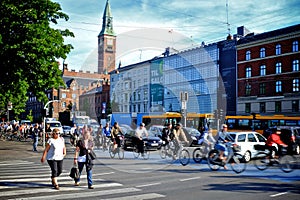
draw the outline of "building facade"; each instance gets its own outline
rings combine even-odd
[[[299,106],[300,92],[299,88],[300,74],[299,66],[300,54],[299,50],[300,34],[300,25],[293,26],[280,29],[255,35],[254,34],[246,36],[237,42],[237,62],[238,78],[237,76],[238,88],[237,113],[239,115],[248,115],[252,113],[258,113],[262,115],[272,115],[276,114],[293,115],[299,115]]]

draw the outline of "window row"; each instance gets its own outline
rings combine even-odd
[[[300,90],[300,86],[299,79],[293,79],[292,84],[292,91],[295,92],[299,92]],[[282,81],[276,81],[275,84],[275,89],[276,93],[281,93],[283,92],[282,85]],[[266,83],[260,83],[259,86],[259,94],[262,95],[266,94]],[[251,89],[252,89],[250,84],[247,84],[245,88],[245,92],[247,96],[251,95]]]
[[[300,111],[299,108],[299,100],[292,100],[291,102],[291,106],[292,112],[298,112]],[[282,102],[280,101],[276,101],[274,102],[275,104],[274,111],[275,113],[279,113],[282,112]],[[267,112],[266,103],[267,102],[263,102],[259,103],[259,112],[261,113],[265,113]],[[252,113],[251,107],[251,103],[246,103],[245,106],[245,113]]]
[[[299,60],[293,60],[292,65],[292,71],[294,72],[299,71]],[[282,64],[283,63],[279,62],[275,64],[275,73],[278,74],[282,73]],[[258,75],[263,76],[267,75],[266,70],[267,70],[266,65],[261,65],[260,68],[260,74]],[[252,67],[247,67],[245,72],[245,74],[246,72],[245,77],[248,78],[252,77]]]
[[[298,52],[299,50],[299,46],[298,41],[293,41],[292,46],[292,52]],[[279,44],[278,43],[275,47],[275,55],[280,55],[281,53],[281,45]],[[263,46],[260,50],[260,58],[262,58],[266,57],[266,50]],[[247,61],[248,60],[251,60],[251,52],[252,51],[248,50],[247,49],[245,57]]]

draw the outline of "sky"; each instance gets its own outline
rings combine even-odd
[[[249,1],[233,0],[166,0],[162,1],[158,0],[109,0],[113,19],[113,25],[117,38],[117,51],[116,66],[121,60],[123,66],[149,59],[161,55],[166,47],[171,47],[177,50],[187,49],[199,45],[203,42],[207,44],[225,39],[229,32],[233,35],[236,34],[237,27],[244,26],[252,32],[257,33],[261,33],[282,28],[300,23],[300,0],[253,0]],[[70,19],[66,22],[61,20],[54,28],[69,29],[75,34],[75,38],[66,38],[64,43],[70,43],[75,47],[64,62],[68,64],[68,69],[80,70],[93,72],[97,70],[97,37],[101,30],[103,13],[105,8],[106,0],[53,0],[61,5],[62,11],[68,15]]]

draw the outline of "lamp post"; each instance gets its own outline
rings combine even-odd
[[[45,148],[45,131],[46,125],[45,121],[47,113],[47,110],[45,116],[43,116],[43,125],[44,123],[43,132],[43,148]],[[50,103],[54,102],[58,102],[61,100],[52,100],[50,101],[49,101],[45,104],[43,109],[45,110],[49,109],[47,107]]]

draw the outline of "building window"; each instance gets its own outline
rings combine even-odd
[[[246,70],[246,78],[252,77],[251,76],[251,67],[247,67]]]
[[[276,46],[276,55],[280,55],[281,53],[281,46],[282,45],[278,44]]]
[[[282,92],[282,82],[280,81],[276,81],[276,93],[278,93]]]
[[[251,51],[249,50],[247,51],[246,52],[246,60],[250,60],[251,58]]]
[[[265,102],[261,102],[260,105],[260,113],[265,113],[266,111],[266,103]]]
[[[62,104],[62,108],[66,108],[66,102],[63,102]]]
[[[62,93],[61,98],[66,98],[66,93]]]
[[[293,71],[299,71],[299,60],[293,60]]]
[[[299,92],[299,79],[293,79],[293,92]]]
[[[299,112],[299,100],[293,100],[292,103],[292,112]]]
[[[246,86],[246,94],[247,96],[251,95],[251,86],[252,85],[248,84]]]
[[[260,95],[264,95],[266,92],[266,87],[265,83],[260,83],[259,86],[259,93]]]
[[[245,113],[250,113],[251,111],[251,104],[250,103],[246,103],[245,106]]]
[[[265,56],[265,48],[261,48],[260,51],[260,58],[264,58]]]
[[[294,41],[292,46],[292,50],[293,52],[297,52],[298,50],[298,41]]]
[[[279,63],[276,63],[276,74],[280,74],[282,71],[282,66],[281,65],[283,64]]]
[[[281,112],[281,102],[280,101],[276,101],[275,104],[275,111],[276,113]]]
[[[261,65],[260,68],[260,76],[265,76],[266,74],[266,65]]]
[[[77,95],[76,97],[76,94],[72,94],[72,98],[75,99],[76,99]]]

